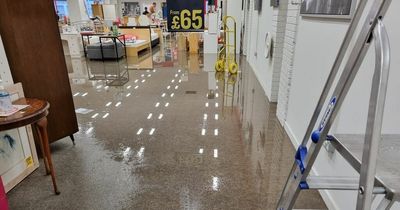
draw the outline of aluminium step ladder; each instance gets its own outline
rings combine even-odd
[[[381,139],[386,143],[395,143],[400,141],[400,136],[390,137],[381,136],[381,131],[390,65],[390,49],[388,36],[383,23],[383,18],[392,0],[360,0],[358,6],[322,92],[302,142],[295,155],[295,160],[277,206],[277,210],[287,210],[292,209],[301,190],[309,189],[342,190],[358,190],[356,210],[367,210],[371,209],[372,202],[377,194],[385,194],[377,209],[390,209],[395,201],[400,201],[400,169],[392,169],[400,167],[391,167],[386,164],[378,165],[387,161],[377,156]],[[365,136],[333,136],[328,134],[331,127],[351,86],[368,49],[374,41],[376,61],[370,96],[367,125]],[[332,177],[313,177],[309,175],[317,156],[325,141],[329,141],[336,149],[360,174],[360,178]],[[359,33],[353,48],[350,53],[344,68],[334,89],[324,114],[319,124],[317,122],[325,102],[352,40],[368,1],[372,3],[371,9],[368,13]],[[354,149],[355,142],[360,144]],[[400,158],[399,153],[394,155]],[[396,147],[400,148],[400,142]],[[317,130],[313,131],[316,126]]]

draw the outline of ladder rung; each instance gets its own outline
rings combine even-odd
[[[308,176],[306,184],[308,189],[312,189],[339,190],[359,190],[359,178],[355,177],[333,177],[335,176],[330,177],[310,176]],[[381,187],[374,187],[373,193],[376,194],[385,194],[386,192],[385,188]]]

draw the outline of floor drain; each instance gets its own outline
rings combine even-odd
[[[197,91],[185,91],[186,94],[197,94]]]

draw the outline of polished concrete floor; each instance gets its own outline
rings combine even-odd
[[[79,132],[75,134],[76,147],[66,138],[51,145],[56,172],[61,195],[57,196],[52,193],[50,177],[45,176],[43,165],[8,194],[11,209],[66,209],[70,210],[81,209],[264,209],[274,209],[292,163],[295,150],[275,116],[276,104],[268,102],[263,91],[252,70],[244,60],[240,65],[240,73],[235,77],[223,74],[215,74],[213,68],[216,55],[188,55],[171,44],[167,47],[162,46],[136,60],[115,62],[86,61],[85,59],[73,59],[68,61],[72,90],[79,123]],[[301,195],[295,208],[327,209],[317,192],[309,191]]]

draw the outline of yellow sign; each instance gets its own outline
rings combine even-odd
[[[30,156],[25,159],[27,166],[28,167],[33,164],[33,160],[31,156]]]
[[[204,0],[194,0],[190,1],[186,0],[167,0],[168,12],[168,25],[169,31],[177,32],[190,31],[204,31]]]

